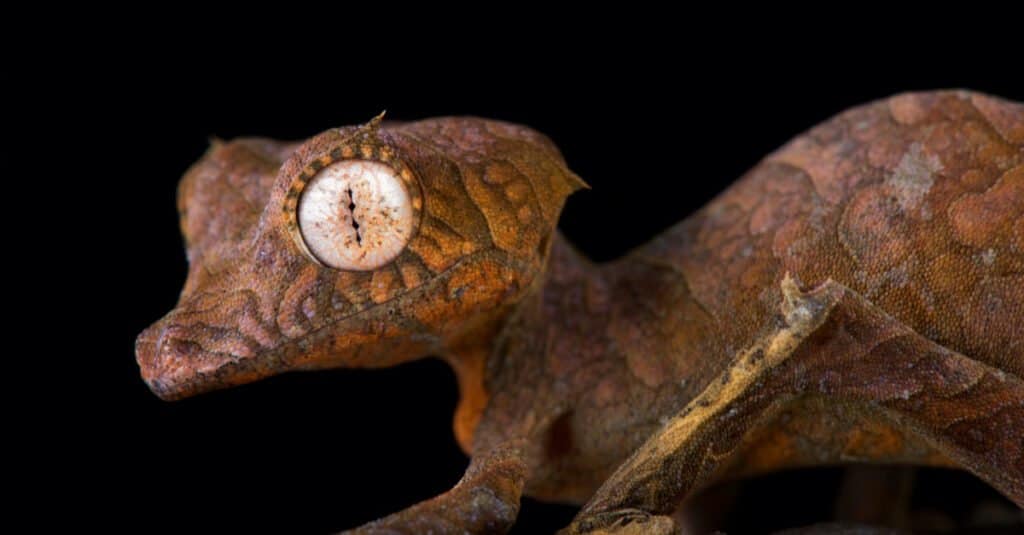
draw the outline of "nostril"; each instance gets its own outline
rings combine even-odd
[[[160,338],[157,344],[158,357],[165,361],[169,359],[180,359],[192,356],[199,352],[199,346],[194,342],[174,336],[170,329],[165,329]]]

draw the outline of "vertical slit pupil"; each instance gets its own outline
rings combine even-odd
[[[356,206],[354,200],[353,192],[351,188],[347,188],[347,193],[349,197],[349,203],[348,207],[350,211],[352,217],[351,218],[353,229],[355,230],[357,243],[361,246],[361,236],[359,230],[359,225],[356,219],[354,210]]]

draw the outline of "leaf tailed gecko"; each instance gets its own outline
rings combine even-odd
[[[598,265],[577,252],[555,229],[565,197],[584,186],[548,138],[530,128],[492,120],[452,117],[405,123],[381,122],[331,129],[299,144],[250,138],[215,143],[179,183],[179,210],[190,269],[177,307],[138,336],[135,353],[144,379],[155,394],[169,401],[296,370],[390,366],[434,354],[456,371],[461,397],[454,418],[455,437],[472,459],[464,477],[448,492],[361,527],[353,533],[503,533],[514,524],[521,495],[584,505],[565,533],[675,533],[672,512],[683,500],[716,481],[788,468],[841,462],[900,463],[964,468],[1024,507],[1024,106],[975,92],[943,91],[903,94],[846,111],[779,148],[699,211],[620,259]]]

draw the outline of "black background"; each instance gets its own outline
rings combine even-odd
[[[175,187],[183,171],[204,152],[209,136],[301,139],[335,126],[362,122],[386,109],[390,119],[409,120],[438,115],[469,114],[528,124],[554,138],[571,167],[594,188],[574,195],[565,208],[559,228],[585,252],[599,261],[616,257],[691,213],[768,153],[796,135],[848,107],[907,90],[966,87],[1024,101],[1021,71],[998,61],[985,63],[955,46],[939,50],[929,41],[874,53],[834,51],[828,35],[779,41],[772,37],[696,39],[669,32],[626,46],[620,36],[596,46],[568,39],[563,47],[531,46],[531,34],[457,36],[399,44],[388,38],[309,54],[214,37],[176,47],[192,37],[184,30],[163,46],[144,49],[138,58],[95,69],[72,104],[94,127],[80,136],[90,147],[91,191],[109,203],[75,249],[92,269],[81,273],[88,333],[75,341],[81,348],[65,357],[82,392],[62,411],[72,417],[61,429],[71,486],[46,489],[86,505],[75,517],[82,525],[155,532],[265,532],[320,533],[355,526],[447,490],[468,463],[451,436],[451,415],[457,399],[454,377],[444,364],[430,359],[387,370],[295,374],[175,403],[160,402],[139,379],[133,352],[134,336],[173,307],[187,270],[175,212]],[[747,513],[730,519],[732,532],[760,532],[829,519],[840,471],[824,470],[760,481],[745,501]],[[568,523],[575,508],[525,500],[517,533],[549,532]],[[922,476],[936,486],[988,492],[968,477],[941,473]],[[474,49],[482,38],[504,38],[501,53]]]

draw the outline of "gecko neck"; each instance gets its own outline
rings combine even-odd
[[[504,320],[478,330],[442,355],[443,360],[449,364],[455,373],[460,393],[460,399],[455,412],[453,424],[455,436],[462,450],[468,454],[473,450],[473,438],[491,395],[486,385],[486,372],[488,359],[492,357],[497,343],[508,323]],[[545,272],[519,302],[504,316],[522,319],[539,317],[531,310],[541,306],[546,296],[560,295],[567,280],[574,281],[584,279],[596,282],[600,280],[599,271],[595,265],[578,252],[556,231],[553,239]],[[526,309],[532,313],[524,313]]]
[[[461,396],[455,417],[455,430],[460,446],[468,453],[485,408],[491,400],[496,383],[485,382],[489,359],[499,358],[505,367],[521,368],[520,372],[510,374],[533,384],[559,384],[573,398],[597,391],[615,398],[621,395],[648,397],[651,404],[694,397],[720,370],[721,356],[726,348],[719,346],[721,324],[706,313],[691,293],[684,275],[667,261],[647,254],[647,245],[619,259],[602,264],[593,263],[556,232],[543,278],[516,306],[507,321],[459,350],[445,358],[456,372]],[[488,439],[507,434],[522,435],[534,432],[519,428],[515,416],[488,414]],[[548,400],[535,399],[521,406],[535,407],[548,402],[550,411],[557,412],[559,406],[576,406],[580,400],[563,398],[563,394],[552,394]],[[525,341],[529,344],[514,343],[503,349],[507,354],[495,355],[495,348],[501,339]],[[681,389],[683,394],[661,395],[665,389]],[[616,373],[596,373],[597,369],[617,369]],[[603,376],[603,384],[590,383]],[[655,419],[660,409],[650,412]],[[676,408],[665,406],[665,413]],[[543,377],[554,372],[560,376]]]
[[[455,414],[455,430],[460,446],[468,452],[484,409],[494,393],[495,384],[484,382],[488,359],[505,360],[510,365],[527,367],[529,375],[549,373],[545,370],[575,370],[591,365],[590,358],[616,364],[626,356],[636,356],[643,352],[646,341],[628,337],[609,343],[609,338],[634,327],[626,323],[645,322],[655,324],[647,315],[629,311],[624,321],[615,317],[625,307],[642,308],[647,295],[663,294],[670,297],[679,293],[654,286],[639,290],[630,283],[628,274],[637,271],[630,267],[635,261],[629,257],[603,264],[594,263],[577,250],[561,234],[555,233],[548,257],[546,270],[535,286],[515,306],[508,319],[500,325],[500,331],[476,338],[476,342],[445,357],[456,373],[462,397]],[[631,374],[650,382],[653,374],[656,381],[671,380],[664,369],[652,368],[648,359],[633,359],[628,363],[637,366]],[[512,340],[529,340],[538,347],[520,347],[517,342],[501,350],[510,354],[494,355],[501,338]],[[563,379],[536,377],[537,382],[558,381]],[[558,342],[548,347],[543,346],[544,339]],[[674,288],[678,286],[678,280],[664,281]],[[499,425],[515,429],[514,421]],[[609,348],[626,350],[621,352]]]

